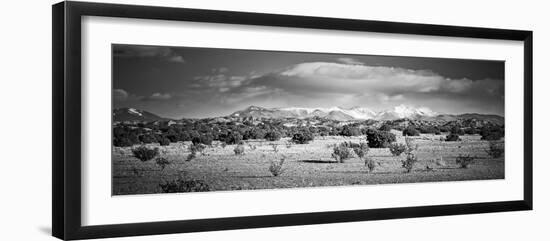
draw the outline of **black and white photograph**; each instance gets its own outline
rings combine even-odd
[[[387,184],[505,179],[504,129],[505,62],[496,60],[439,58],[274,51],[258,50],[112,44],[112,195],[223,191]]]

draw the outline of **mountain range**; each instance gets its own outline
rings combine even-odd
[[[377,112],[363,107],[344,108],[340,107],[320,108],[305,108],[299,107],[277,108],[266,108],[255,106],[251,106],[243,110],[235,112],[229,116],[236,117],[270,118],[306,118],[317,117],[340,121],[363,120],[390,120],[406,118],[413,119],[420,119],[434,117],[438,115],[438,114],[425,107],[416,108],[404,105],[400,105],[391,109]]]
[[[493,123],[504,124],[504,117],[496,115],[491,115],[471,113],[455,115],[445,114],[440,114],[425,107],[415,107],[404,105],[400,105],[393,108],[381,111],[374,111],[367,108],[361,107],[344,108],[340,107],[320,108],[289,107],[281,108],[267,108],[256,106],[249,106],[243,110],[237,111],[225,117],[233,119],[250,118],[258,119],[262,118],[267,119],[296,118],[296,119],[317,118],[327,119],[337,121],[374,120],[381,121],[403,119],[435,121],[451,121],[459,119],[474,119],[493,122]],[[168,120],[168,118],[164,118],[149,112],[132,108],[121,108],[113,110],[113,121],[147,121]]]

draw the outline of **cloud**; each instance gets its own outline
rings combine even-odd
[[[172,95],[168,93],[159,93],[158,92],[151,94],[151,95],[144,98],[141,100],[148,101],[157,101],[168,100],[172,98]]]
[[[123,101],[127,100],[129,96],[128,92],[122,89],[113,89],[113,99],[116,101]]]
[[[119,45],[115,45],[113,48],[113,56],[121,58],[155,58],[164,60],[168,62],[179,63],[185,63],[184,58],[169,47],[145,46],[120,45]]]
[[[221,92],[226,92],[231,89],[236,88],[241,86],[250,80],[250,78],[246,76],[231,76],[223,74],[216,74],[212,75],[197,76],[193,79],[199,82],[192,85],[199,86],[209,88],[217,88]]]
[[[410,104],[416,104],[430,107],[436,111],[444,113],[458,113],[468,111],[473,112],[502,114],[504,110],[504,80],[482,79],[477,80],[448,78],[429,70],[416,70],[383,66],[376,66],[323,62],[307,62],[290,66],[284,69],[248,79],[242,86],[227,92],[232,94],[232,99],[236,100],[240,94],[245,97],[244,88],[261,86],[267,91],[283,90],[278,92],[285,96],[281,97],[290,105],[307,106],[324,106],[328,107],[338,105],[351,107],[356,106],[363,106],[375,109],[391,108],[396,105],[405,103]],[[258,97],[255,101],[262,101]]]
[[[303,92],[318,92],[367,94],[372,93],[377,94],[381,93],[393,96],[394,95],[409,93],[453,93],[457,94],[464,93],[471,91],[478,93],[480,89],[488,94],[498,95],[503,93],[498,86],[503,86],[503,81],[499,80],[481,80],[459,79],[451,79],[426,70],[415,70],[382,66],[371,66],[321,62],[311,62],[305,63],[297,64],[279,72],[275,72],[255,79],[255,83],[259,85],[264,85]]]
[[[338,58],[337,61],[345,64],[356,65],[364,65],[364,63],[352,58],[346,57],[341,57],[343,58]]]

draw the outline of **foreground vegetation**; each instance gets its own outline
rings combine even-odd
[[[411,131],[398,130],[381,126],[376,129],[372,126],[366,127],[342,126],[338,135],[323,136],[317,132],[298,128],[281,131],[267,127],[264,132],[276,137],[279,132],[281,137],[260,139],[234,135],[218,135],[217,139],[205,144],[201,139],[200,134],[189,140],[172,142],[166,145],[156,142],[145,143],[141,142],[128,146],[113,148],[113,194],[134,194],[168,192],[188,192],[228,190],[286,188],[370,184],[499,179],[504,178],[504,148],[502,140],[486,140],[489,135],[499,135],[500,127],[479,128],[479,133],[469,134],[459,131],[465,128],[450,128],[447,132],[433,133],[415,133]],[[457,140],[447,141],[451,135],[460,136]],[[159,127],[160,135],[164,132]]]

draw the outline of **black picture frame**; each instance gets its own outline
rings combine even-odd
[[[253,13],[128,5],[81,2],[60,2],[52,6],[53,42],[52,47],[53,77],[53,118],[52,123],[53,141],[52,171],[53,175],[52,216],[52,232],[55,237],[66,240],[207,231],[345,222],[480,213],[527,210],[533,209],[532,168],[532,76],[533,32],[528,31],[452,26],[359,20]],[[308,213],[238,217],[156,222],[141,222],[136,219],[136,223],[92,226],[82,226],[81,221],[81,79],[81,20],[82,16],[95,16],[218,23],[306,28],[317,29],[360,31],[386,33],[523,41],[524,45],[524,172],[523,199],[509,201],[409,207]]]

